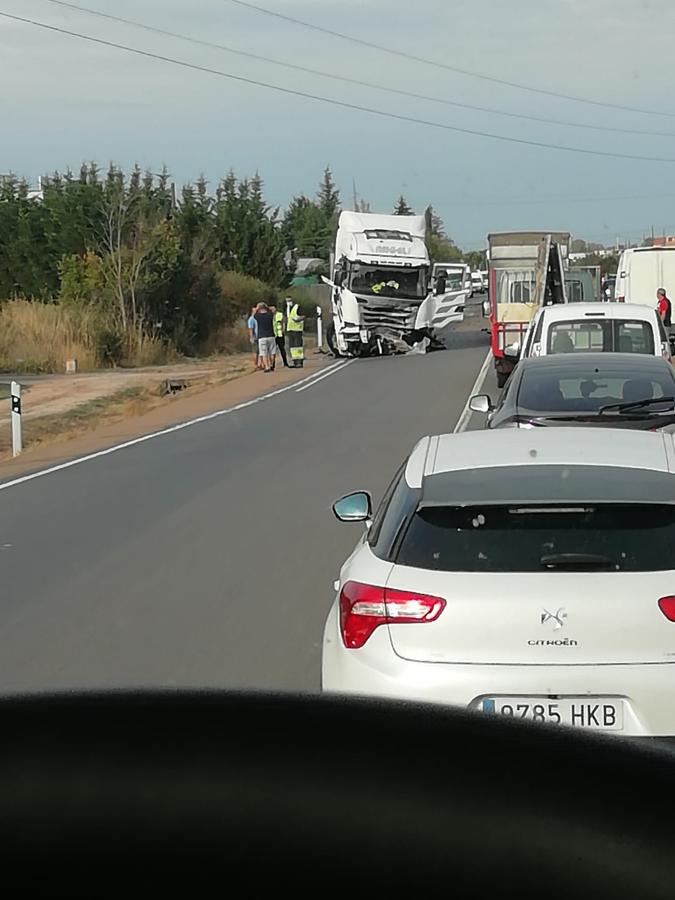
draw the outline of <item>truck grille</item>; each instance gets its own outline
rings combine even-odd
[[[413,301],[397,301],[384,298],[368,298],[358,297],[363,325],[369,330],[380,334],[401,337],[414,329],[416,316],[420,304]]]

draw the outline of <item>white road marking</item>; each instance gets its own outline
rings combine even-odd
[[[177,424],[161,430],[147,434],[93,453],[28,474],[0,484],[0,491],[46,476],[119,451],[131,447],[229,414],[252,406],[294,389],[303,384],[316,378],[316,373],[312,373],[299,381],[295,381],[283,387],[239,404]],[[343,365],[342,363],[335,363],[328,368],[332,370]],[[324,376],[330,372],[324,372]]]
[[[479,392],[485,380],[490,362],[492,357],[492,351],[489,350],[472,388],[469,393],[465,406],[453,430],[453,433],[460,433],[466,430],[473,412],[469,409],[470,398]]]
[[[303,386],[296,389],[296,392],[301,392],[312,387],[319,382],[345,368],[355,361],[353,358],[345,362],[342,361],[332,366],[318,377],[316,377],[311,381]]]

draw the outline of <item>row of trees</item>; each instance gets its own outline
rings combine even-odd
[[[43,179],[41,199],[33,198],[26,183],[12,176],[0,178],[0,299],[23,298],[34,301],[58,301],[63,305],[97,311],[111,359],[123,335],[149,335],[170,342],[182,352],[196,352],[216,328],[233,323],[251,301],[251,280],[255,281],[257,294],[267,291],[270,297],[288,285],[297,256],[328,260],[341,207],[340,193],[327,166],[314,197],[296,195],[283,215],[265,201],[262,178],[239,179],[231,172],[212,190],[203,177],[177,192],[166,169],[157,174],[135,168],[127,174],[113,164],[105,172],[92,163],[83,165],[78,173],[67,171]],[[445,233],[441,219],[428,209],[430,251],[433,259],[459,259],[460,251]],[[398,199],[394,211],[401,216],[414,213],[403,196]],[[365,201],[358,201],[361,211],[370,209]]]

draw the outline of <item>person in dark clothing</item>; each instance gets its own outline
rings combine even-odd
[[[668,297],[665,289],[661,288],[657,290],[657,310],[664,324],[665,328],[670,329],[672,322],[672,303]]]
[[[257,332],[260,359],[265,373],[273,371],[273,364],[276,351],[276,343],[274,333],[273,315],[266,303],[260,303],[254,317],[257,324]]]

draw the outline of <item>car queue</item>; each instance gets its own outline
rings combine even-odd
[[[659,311],[647,303],[555,303],[540,307],[527,330],[500,398],[477,394],[468,401],[472,412],[485,415],[485,429],[423,437],[402,465],[376,510],[367,491],[351,493],[334,503],[333,512],[341,522],[360,522],[365,527],[355,549],[342,567],[323,634],[322,685],[325,691],[382,696],[460,706],[481,713],[628,736],[675,737],[675,376],[665,312],[659,296]]]

